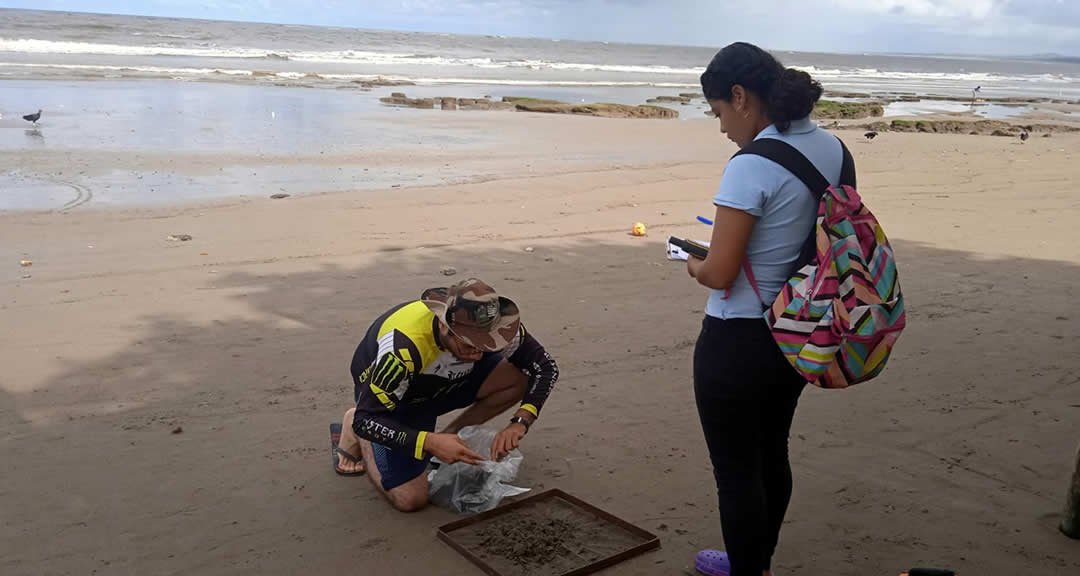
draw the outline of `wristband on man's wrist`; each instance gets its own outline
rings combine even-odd
[[[530,427],[530,424],[528,420],[519,416],[515,416],[510,419],[510,423],[521,423],[526,429],[527,433]]]

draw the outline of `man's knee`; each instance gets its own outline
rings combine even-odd
[[[528,382],[528,376],[518,368],[505,359],[498,364],[492,375],[498,379],[502,388],[509,388],[520,389],[523,394]]]
[[[392,490],[388,493],[389,499],[394,508],[402,512],[412,512],[419,511],[427,505],[428,501],[428,497],[426,489],[422,490],[410,486],[404,487]]]

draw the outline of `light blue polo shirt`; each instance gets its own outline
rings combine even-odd
[[[762,157],[748,154],[734,157],[726,167],[713,204],[741,210],[757,217],[747,248],[747,255],[764,301],[771,304],[792,273],[803,244],[814,226],[818,206],[807,188],[799,179],[777,164]],[[766,128],[755,139],[774,138],[788,143],[805,155],[831,184],[838,185],[842,168],[843,154],[839,140],[806,118],[792,123],[789,130],[782,134],[773,125]],[[739,275],[726,298],[724,290],[711,290],[706,309],[707,315],[723,319],[736,318],[762,318],[764,307],[742,270]]]

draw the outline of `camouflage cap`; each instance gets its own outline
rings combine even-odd
[[[420,298],[452,332],[467,343],[486,352],[494,352],[504,349],[516,336],[520,328],[518,306],[510,299],[498,296],[494,289],[480,280],[471,278],[449,287],[427,289]]]

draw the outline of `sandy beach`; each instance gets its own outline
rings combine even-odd
[[[153,148],[103,151],[92,145],[4,150],[0,173],[23,181],[63,183],[70,172],[99,200],[109,197],[101,182],[132,191],[151,172],[215,183],[227,172],[246,196],[115,208],[104,200],[49,212],[0,212],[0,457],[7,465],[0,487],[2,574],[479,574],[477,570],[435,538],[435,527],[457,517],[436,507],[411,516],[392,512],[364,478],[338,478],[330,467],[326,424],[340,418],[352,398],[348,360],[371,320],[391,305],[449,281],[440,267],[483,278],[521,304],[524,323],[557,357],[563,378],[526,443],[520,485],[565,490],[660,535],[663,548],[615,568],[618,574],[691,574],[694,551],[722,544],[713,481],[693,401],[689,365],[707,294],[663,255],[666,235],[706,236],[694,216],[705,215],[732,146],[713,121],[639,121],[492,113],[448,114],[407,111],[397,120],[468,140],[351,150],[347,144],[302,150],[179,152]],[[861,193],[891,234],[909,307],[909,325],[884,377],[849,391],[806,390],[790,440],[796,490],[777,558],[777,574],[895,575],[915,565],[951,567],[966,575],[1079,573],[1080,544],[1061,537],[1056,528],[1075,451],[1080,410],[1080,316],[1071,305],[1080,295],[1079,135],[1032,138],[887,133],[868,144],[854,131],[840,131],[857,158]],[[289,174],[300,170],[304,194],[271,201],[275,177],[245,181],[243,172]],[[650,225],[646,239],[627,235],[635,220]]]

